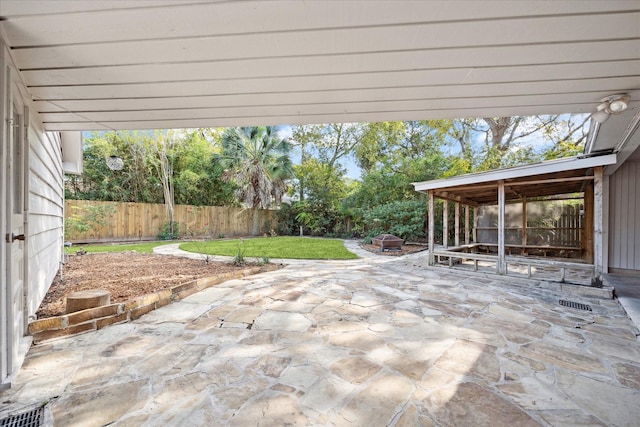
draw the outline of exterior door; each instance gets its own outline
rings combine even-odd
[[[26,250],[25,227],[25,188],[26,152],[27,148],[24,133],[24,113],[22,105],[15,99],[6,104],[7,121],[2,158],[2,166],[5,172],[2,179],[4,188],[3,213],[4,229],[6,233],[3,240],[5,247],[5,264],[3,286],[3,306],[1,312],[3,327],[0,350],[2,377],[0,382],[4,383],[15,370],[17,365],[21,339],[25,335],[26,325],[25,298],[25,256]]]

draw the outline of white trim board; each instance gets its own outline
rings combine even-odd
[[[468,174],[450,178],[412,183],[417,191],[421,192],[436,189],[504,180],[528,177],[553,173],[616,164],[616,154],[610,154],[601,156],[584,158],[578,157],[573,157],[541,162],[528,165],[477,173]]]

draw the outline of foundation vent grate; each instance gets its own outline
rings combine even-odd
[[[560,305],[571,308],[588,311],[592,311],[592,310],[591,306],[584,304],[572,301],[563,300],[559,300]]]
[[[28,411],[8,416],[0,419],[0,427],[41,427],[44,417],[44,406],[39,406],[39,407],[32,409]]]

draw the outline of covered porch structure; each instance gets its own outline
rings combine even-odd
[[[0,389],[11,384],[27,348],[26,327],[63,262],[64,174],[81,172],[81,132],[324,123],[339,123],[584,113],[599,113],[586,153],[611,149],[617,156],[616,170],[605,170],[604,194],[611,190],[610,240],[597,235],[610,257],[608,266],[636,274],[640,269],[640,228],[634,222],[640,197],[636,176],[640,177],[640,161],[625,161],[640,143],[639,123],[640,3],[636,0],[612,0],[604,2],[546,1],[460,1],[454,2],[384,1],[368,2],[345,0],[338,2],[124,0],[118,1],[0,0],[0,131],[4,138],[0,150],[0,236],[8,237],[0,247]],[[617,94],[629,98],[629,108],[603,118],[602,100]]]
[[[582,272],[583,281],[586,273],[588,282],[599,281],[604,269],[604,229],[603,166],[616,163],[616,155],[609,155],[573,157],[534,164],[437,180],[414,183],[416,191],[429,194],[428,223],[429,265],[436,265],[436,261],[448,261],[449,266],[470,261],[476,271],[479,262],[494,265],[496,274],[505,275],[510,273],[510,266],[519,266],[520,271],[525,268],[528,277],[532,277],[532,269],[552,269],[558,271],[560,281],[565,281],[567,270]],[[580,227],[570,227],[580,235],[570,243],[541,242],[529,240],[529,226],[527,218],[527,203],[557,199],[569,196],[583,198],[582,218]],[[497,206],[496,236],[487,239],[487,233],[479,233],[479,212],[481,207]],[[506,218],[507,207],[511,204],[521,204],[520,226],[509,228]],[[442,245],[436,245],[436,226],[435,207],[436,199],[443,200],[442,231]],[[454,207],[453,224],[451,223],[450,206],[452,202]],[[509,229],[518,231],[507,238]],[[559,227],[551,231],[556,232],[568,227]],[[471,208],[473,212],[473,226],[471,222]],[[452,233],[453,246],[449,245]],[[448,232],[453,225],[454,233]]]

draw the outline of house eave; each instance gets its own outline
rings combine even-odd
[[[578,156],[536,163],[491,171],[467,174],[459,176],[442,179],[412,183],[416,191],[421,192],[426,192],[430,190],[467,185],[496,182],[502,180],[506,180],[573,170],[586,169],[598,166],[602,166],[611,165],[616,163],[616,154],[609,154],[600,156],[588,157]]]

